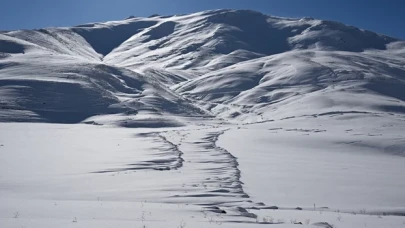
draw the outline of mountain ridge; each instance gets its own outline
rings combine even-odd
[[[80,113],[79,117],[66,122],[88,122],[88,117],[97,122],[106,115],[114,121],[106,122],[121,125],[135,121],[155,120],[173,123],[185,116],[215,116],[229,120],[253,122],[287,117],[293,114],[310,115],[339,111],[349,111],[377,113],[386,111],[403,115],[405,97],[401,91],[404,87],[405,63],[405,42],[397,39],[337,22],[305,18],[297,19],[268,16],[254,10],[227,10],[205,11],[191,14],[170,16],[157,16],[145,18],[134,17],[119,21],[86,24],[70,27],[0,32],[0,92],[2,96],[0,121],[31,121],[64,122],[64,113]],[[63,102],[62,106],[52,101],[56,97]],[[357,102],[350,101],[349,97],[358,97]],[[313,108],[302,108],[302,104]]]

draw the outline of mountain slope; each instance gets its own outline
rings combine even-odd
[[[257,12],[244,10],[214,10],[186,15],[143,18],[132,17],[122,21],[89,24],[68,28],[53,28],[34,30],[0,32],[0,90],[2,111],[0,117],[2,121],[28,121],[79,122],[96,115],[114,115],[118,122],[128,122],[131,117],[143,112],[159,116],[165,114],[179,116],[207,116],[214,115],[224,118],[252,121],[262,121],[276,117],[283,118],[293,115],[314,115],[330,112],[385,112],[404,113],[403,95],[405,51],[404,42],[393,38],[334,22],[308,18],[296,19],[268,16]]]
[[[206,74],[181,85],[176,91],[194,99],[203,101],[211,104],[211,109],[218,109],[219,115],[230,116],[245,113],[249,114],[253,112],[260,113],[268,118],[318,114],[325,112],[354,111],[363,112],[394,112],[403,114],[405,110],[404,101],[405,96],[401,88],[405,87],[405,69],[400,58],[387,62],[381,61],[381,56],[373,52],[355,53],[342,52],[296,51],[261,58],[236,64],[214,72]],[[222,104],[212,108],[212,103]],[[389,60],[389,52],[384,59]],[[224,110],[223,104],[228,106]]]

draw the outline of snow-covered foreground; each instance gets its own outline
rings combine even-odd
[[[336,119],[330,117],[306,118],[291,119],[266,123],[249,125],[227,131],[220,139],[218,145],[227,149],[238,158],[242,172],[242,180],[245,184],[245,190],[253,200],[259,200],[267,204],[283,207],[300,207],[308,209],[327,207],[327,210],[337,210],[346,212],[380,214],[385,213],[404,214],[405,190],[404,146],[403,129],[405,129],[405,123],[403,117],[400,123],[397,118],[358,115],[348,114]]]
[[[0,31],[0,227],[228,227],[270,226],[275,227],[405,227],[405,41],[338,23],[308,18],[281,18],[246,10],[212,10],[187,15],[134,17],[119,21],[87,24],[66,28],[50,28],[35,30]]]
[[[1,223],[8,227],[178,227],[244,227],[280,223],[276,226],[288,227],[300,222],[304,225],[327,227],[326,222],[337,227],[400,227],[404,225],[405,175],[405,157],[399,153],[403,144],[402,132],[405,122],[394,117],[363,116],[348,114],[336,119],[329,117],[289,119],[265,123],[247,125],[219,124],[214,121],[201,120],[200,124],[179,128],[141,129],[112,127],[78,124],[0,123],[1,152],[0,169],[1,174],[0,205]],[[371,121],[378,123],[369,128],[366,123]]]

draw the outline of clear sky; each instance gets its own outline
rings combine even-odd
[[[123,19],[131,15],[140,16],[148,16],[152,14],[168,15],[188,13],[211,9],[227,8],[236,9],[249,9],[276,16],[295,17],[307,16],[321,19],[334,20],[350,25],[395,37],[405,39],[405,0],[0,0],[0,30],[27,29],[60,26],[71,26],[85,23]]]

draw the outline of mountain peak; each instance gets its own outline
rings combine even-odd
[[[340,88],[347,89],[348,81],[377,93],[403,101],[403,95],[375,86],[376,82],[401,88],[402,84],[404,48],[403,41],[336,22],[309,18],[286,18],[270,16],[251,10],[218,9],[183,15],[169,16],[131,17],[125,20],[81,25],[74,27],[2,32],[0,36],[0,71],[4,85],[12,85],[12,93],[8,93],[7,107],[17,110],[30,110],[51,121],[60,121],[53,114],[59,110],[82,113],[78,119],[95,115],[100,115],[146,111],[161,114],[203,116],[218,115],[225,118],[246,119],[254,113],[279,113],[284,116],[283,107],[277,104],[297,104],[295,100],[308,99],[309,95],[325,89]],[[41,97],[48,106],[41,106],[28,98],[14,102],[12,94],[31,97]],[[82,103],[75,101],[79,98],[73,95],[64,95],[69,90],[81,97],[86,96]],[[62,106],[47,100],[49,96],[64,101]],[[362,111],[371,109],[355,103]],[[48,87],[49,82],[58,82],[56,87]],[[305,109],[299,109],[303,116],[309,113]],[[21,88],[31,87],[30,93]],[[32,77],[30,72],[36,72],[37,76]],[[321,109],[329,110],[327,105]],[[391,57],[393,52],[397,57]],[[396,106],[391,104],[385,107]]]

